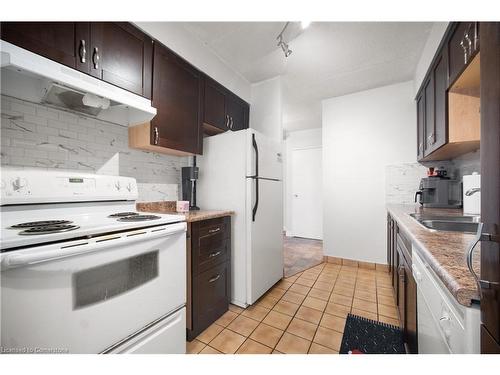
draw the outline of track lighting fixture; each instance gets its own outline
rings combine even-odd
[[[285,31],[289,24],[287,21],[284,27],[280,33],[277,38],[278,41],[277,46],[281,48],[285,56],[285,57],[289,57],[291,55],[292,51],[289,47],[289,46],[285,41],[283,37],[283,35]]]

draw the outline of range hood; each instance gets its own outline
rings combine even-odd
[[[110,122],[131,126],[149,122],[156,114],[156,109],[151,105],[151,101],[147,99],[65,66],[21,48],[1,40],[0,45],[1,59],[1,94],[62,109],[69,110]]]

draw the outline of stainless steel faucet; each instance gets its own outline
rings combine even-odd
[[[465,193],[466,196],[470,196],[478,192],[480,192],[480,188],[472,188],[468,190]]]

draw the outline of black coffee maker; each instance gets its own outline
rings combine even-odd
[[[196,165],[196,156],[193,156],[193,166],[189,167],[182,167],[182,200],[190,202],[190,211],[199,210],[200,208],[196,206],[196,180],[198,179],[198,175],[199,169]]]

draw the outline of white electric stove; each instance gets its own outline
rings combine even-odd
[[[136,211],[137,185],[134,178],[51,171],[3,169],[1,179],[1,251],[0,256],[1,278],[1,351],[9,353],[99,353],[104,352],[125,353],[183,353],[185,349],[186,260],[185,219],[183,215],[150,214]]]

